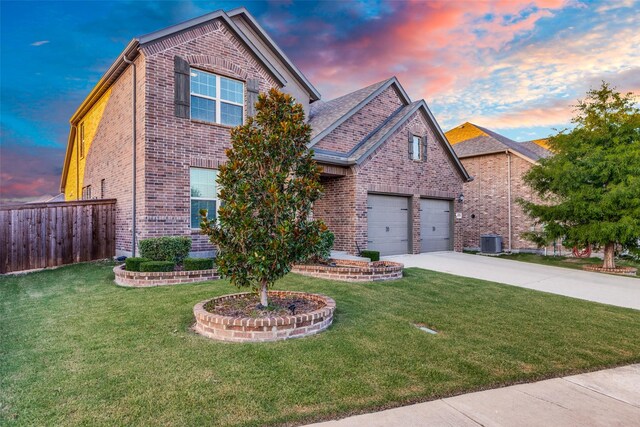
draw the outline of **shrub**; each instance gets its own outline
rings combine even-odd
[[[213,269],[213,259],[207,258],[185,258],[183,261],[184,270],[190,271],[194,270],[198,270]]]
[[[128,271],[140,271],[140,265],[143,263],[151,261],[150,259],[141,257],[130,257],[125,259],[125,269]]]
[[[148,261],[140,264],[140,271],[145,272],[169,272],[174,270],[176,264],[171,261]]]
[[[360,252],[360,256],[362,257],[369,258],[372,262],[379,261],[380,259],[380,255],[379,251],[364,250]]]
[[[153,261],[168,261],[180,264],[188,255],[191,248],[191,237],[181,236],[166,237],[150,238],[142,240],[139,242],[140,253],[142,257],[147,258]]]

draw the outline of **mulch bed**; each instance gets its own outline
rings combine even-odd
[[[320,301],[315,301],[295,296],[277,297],[269,296],[268,302],[268,306],[265,308],[261,306],[259,297],[255,293],[237,298],[227,299],[220,301],[212,300],[204,305],[204,309],[209,312],[219,315],[240,318],[267,318],[303,314],[315,311],[326,305]]]

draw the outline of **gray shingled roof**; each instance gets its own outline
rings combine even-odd
[[[311,138],[314,138],[341,118],[348,113],[384,85],[391,79],[387,79],[326,102],[320,101],[315,102],[310,105],[309,118],[308,122],[312,128]]]
[[[517,142],[481,126],[473,125],[487,134],[454,144],[453,148],[459,158],[469,157],[487,154],[491,154],[511,150],[516,152],[535,162],[542,158],[550,157],[552,153],[544,148],[530,141],[524,142]]]

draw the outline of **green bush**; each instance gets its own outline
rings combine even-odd
[[[190,237],[182,236],[176,236],[170,237],[166,237],[150,238],[139,241],[140,255],[153,261],[169,261],[180,265],[184,259],[188,256],[192,243]]]
[[[130,257],[125,259],[125,269],[128,271],[140,271],[140,265],[143,263],[151,261],[150,259],[141,257]]]
[[[372,262],[379,261],[380,259],[380,255],[379,251],[364,250],[360,252],[360,256],[362,257],[369,258]]]
[[[183,266],[184,270],[190,271],[194,270],[198,270],[213,269],[213,259],[207,258],[185,258],[183,261]]]
[[[169,272],[174,270],[176,264],[171,261],[148,261],[140,264],[140,272]]]

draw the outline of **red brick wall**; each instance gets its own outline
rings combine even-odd
[[[318,143],[315,147],[321,149],[346,153],[358,142],[362,140],[379,125],[385,121],[391,113],[403,105],[397,93],[393,87],[389,87],[373,99],[359,111],[331,132]]]
[[[417,112],[384,144],[361,165],[352,169],[356,175],[337,178],[324,178],[325,196],[314,206],[314,213],[318,218],[322,218],[336,235],[334,249],[357,253],[358,248],[362,250],[367,248],[367,194],[371,192],[397,194],[412,197],[412,252],[420,253],[420,220],[419,203],[421,197],[427,197],[454,200],[462,191],[463,179],[443,146],[435,137],[435,130],[428,123],[422,113]],[[409,132],[428,136],[428,149],[426,161],[415,161],[408,158],[407,141]],[[462,249],[461,232],[461,220],[454,220],[454,246],[457,251]],[[364,121],[372,131],[378,124]],[[454,210],[461,211],[457,200],[454,205]]]
[[[92,197],[100,198],[101,179],[105,179],[105,191],[104,198],[116,198],[116,254],[131,252],[132,230],[132,69],[130,66],[112,86],[110,96],[86,158],[83,186],[92,185]],[[143,184],[145,167],[144,155],[145,151],[145,55],[140,55],[135,61],[137,69],[136,83],[136,107],[137,131],[136,140],[138,185],[136,198],[138,209],[137,223],[140,224],[140,207],[144,205],[144,188]]]
[[[508,160],[506,152],[488,155],[467,158],[460,160],[474,180],[464,185],[464,191],[465,199],[463,211],[463,243],[465,248],[479,249],[481,234],[495,233],[503,236],[503,250],[509,249],[508,209]],[[511,154],[511,217],[512,227],[511,246],[512,250],[534,250],[536,246],[522,237],[522,233],[530,231],[536,227],[517,202],[520,197],[526,200],[539,201],[530,188],[524,183],[523,176],[532,167],[532,163],[518,156]]]
[[[189,171],[190,167],[216,168],[226,160],[225,150],[230,147],[230,127],[221,125],[198,122],[174,116],[174,56],[179,56],[198,68],[244,81],[251,78],[260,80],[260,92],[277,86],[276,82],[226,27],[218,20],[202,27],[176,35],[144,48],[147,57],[146,68],[147,81],[146,90],[147,105],[145,125],[147,129],[145,153],[146,163],[144,179],[145,195],[144,211],[141,215],[141,237],[172,235],[193,235],[193,251],[207,251],[213,249],[206,237],[190,229],[190,184]]]
[[[322,198],[315,203],[313,211],[315,217],[323,219],[331,231],[335,234],[334,249],[340,251],[349,251],[353,253],[353,234],[355,230],[356,219],[355,192],[356,178],[352,175],[342,177],[322,177],[321,181],[324,191]]]
[[[436,137],[436,131],[419,110],[401,126],[391,138],[358,167],[356,200],[357,218],[355,240],[361,248],[366,247],[367,235],[366,204],[367,206],[367,192],[392,193],[411,196],[412,218],[412,253],[420,253],[420,219],[419,202],[420,198],[433,198],[455,200],[462,191],[463,179],[451,158],[447,153],[447,149]],[[427,157],[425,161],[416,161],[409,159],[407,145],[408,133],[419,135],[427,135]],[[462,230],[462,221],[454,218],[454,249],[459,251],[463,248],[460,237]],[[454,211],[460,212],[459,202],[454,201]]]

